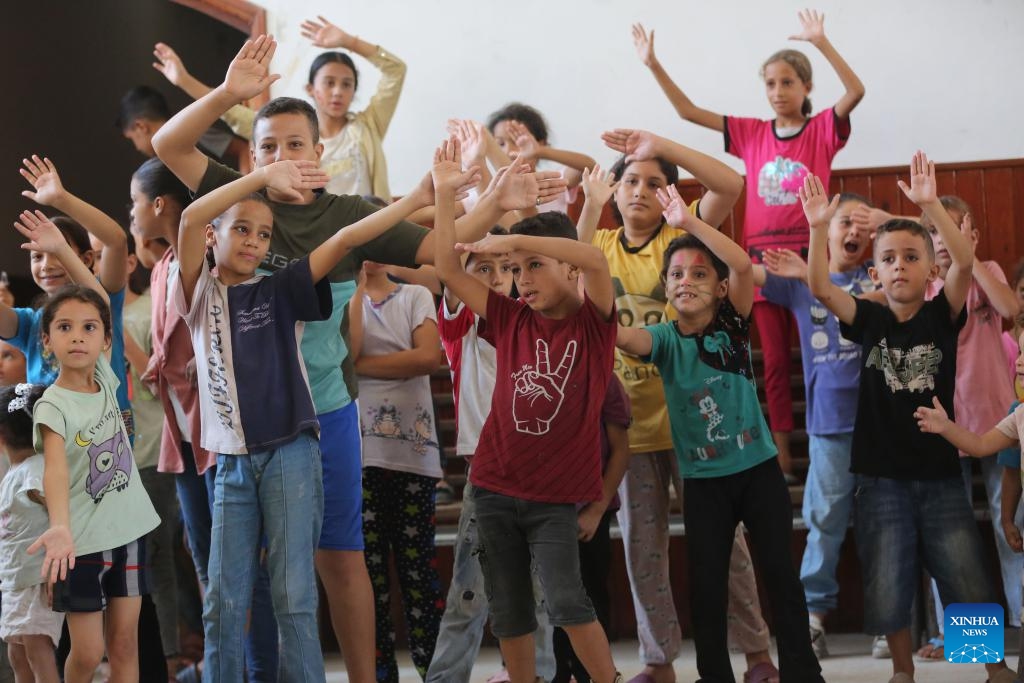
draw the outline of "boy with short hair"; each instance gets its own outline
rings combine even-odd
[[[971,507],[965,498],[956,449],[937,436],[921,433],[914,419],[914,410],[937,401],[952,410],[956,365],[957,336],[965,321],[964,307],[974,262],[969,244],[937,200],[934,164],[920,151],[912,159],[910,188],[900,180],[900,187],[935,223],[953,259],[942,292],[926,303],[924,293],[938,271],[930,235],[918,222],[896,219],[881,226],[875,236],[872,278],[884,291],[888,306],[852,296],[830,281],[825,250],[826,230],[839,198],[829,203],[820,179],[808,175],[800,194],[811,229],[808,278],[812,294],[840,319],[842,336],[863,346],[858,406],[850,470],[858,477],[855,498],[855,529],[865,584],[865,631],[885,634],[894,660],[892,683],[912,683],[914,668],[909,625],[912,602],[920,563],[935,577],[944,602],[995,602],[995,592],[984,566],[980,537]],[[1010,683],[1014,676],[1003,662],[986,665],[990,683]]]
[[[350,253],[328,273],[335,308],[327,321],[308,324],[301,348],[322,433],[321,445],[324,476],[324,517],[316,564],[329,601],[332,625],[341,645],[350,682],[372,683],[376,680],[374,658],[373,594],[363,554],[361,465],[356,390],[345,378],[351,378],[347,326],[344,313],[355,288],[355,278],[364,260],[411,267],[433,261],[435,236],[426,228],[399,220],[382,235]],[[239,174],[211,160],[195,147],[203,132],[233,106],[258,95],[280,76],[268,72],[277,43],[269,36],[246,41],[228,69],[224,83],[177,114],[152,139],[159,158],[193,191],[201,196],[239,178]],[[358,197],[306,190],[286,194],[269,187],[266,195],[274,214],[275,229],[262,268],[274,272],[305,256],[340,229],[378,210]],[[316,112],[310,104],[294,98],[275,98],[255,117],[251,153],[256,170],[283,159],[319,162],[322,151]],[[459,220],[459,231],[468,240],[480,239],[507,211],[534,207],[565,190],[565,181],[554,172],[526,173],[521,170],[498,175],[472,213]]]
[[[115,126],[126,139],[130,140],[137,151],[150,159],[155,156],[152,140],[156,133],[171,117],[169,105],[163,95],[158,91],[148,86],[136,86],[125,93],[120,102],[118,115]],[[239,158],[247,151],[247,146],[243,140],[234,136],[225,124],[215,124],[210,126],[200,139],[199,144],[203,151],[221,160],[228,156]]]
[[[492,631],[498,636],[512,683],[533,683],[535,676],[532,633],[535,629],[531,557],[541,578],[551,624],[565,628],[581,661],[597,683],[612,683],[622,677],[615,671],[607,639],[582,584],[577,547],[577,504],[601,500],[603,489],[600,455],[600,409],[610,376],[615,338],[614,293],[606,259],[598,248],[576,242],[576,229],[564,214],[549,212],[516,224],[508,236],[489,235],[478,243],[456,245],[454,230],[454,180],[462,167],[458,142],[452,139],[441,148],[433,171],[436,198],[436,266],[440,279],[475,313],[487,321],[484,336],[495,345],[497,357],[496,380],[492,408],[480,436],[471,473],[480,537],[480,558],[491,609]],[[508,252],[520,301],[501,296],[462,270],[456,249],[471,252]],[[576,286],[581,275],[585,276],[585,294],[581,299]],[[523,163],[517,159],[509,174]]]

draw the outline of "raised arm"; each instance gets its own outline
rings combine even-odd
[[[654,31],[647,33],[641,24],[633,24],[632,29],[633,40],[637,53],[644,65],[648,67],[666,96],[681,118],[719,132],[724,131],[724,120],[722,115],[696,106],[669,76],[655,55],[654,46]]]
[[[930,161],[923,152],[917,151],[912,159],[910,167],[911,183],[909,187],[902,180],[898,180],[898,185],[907,197],[917,205],[932,222],[941,237],[952,261],[943,284],[943,290],[950,306],[951,316],[955,319],[963,309],[971,283],[973,266],[975,258],[970,241],[961,231],[938,199],[934,162]]]
[[[501,235],[488,234],[483,240],[468,244],[463,243],[455,245],[457,250],[472,253],[506,253],[514,251],[524,251],[531,252],[567,263],[582,270],[584,289],[598,311],[607,319],[611,314],[614,306],[614,292],[608,263],[603,253],[598,247],[567,238],[531,236],[519,234]]]
[[[665,218],[669,225],[686,230],[700,240],[711,252],[725,263],[729,269],[728,297],[731,303],[738,313],[745,317],[749,315],[752,309],[754,294],[754,276],[751,260],[746,251],[726,235],[706,223],[692,214],[673,184],[666,188],[657,190],[657,197],[664,209]]]
[[[701,198],[699,205],[701,219],[711,226],[718,228],[732,210],[744,187],[743,178],[724,163],[712,157],[670,140],[646,131],[629,129],[614,129],[603,134],[602,138],[607,146],[626,155],[628,161],[642,161],[657,158],[661,158],[682,168],[693,175],[707,190]]]
[[[516,159],[512,164],[498,171],[491,184],[481,196],[474,210],[455,221],[457,242],[474,242],[481,239],[508,213],[537,207],[565,191],[567,181],[556,171],[530,172],[524,159]],[[423,239],[416,253],[416,264],[432,264],[435,256],[436,228]],[[445,146],[449,148],[458,141],[453,138],[446,141]],[[451,167],[446,165],[445,173],[450,172]]]
[[[100,262],[99,280],[107,292],[115,293],[121,291],[127,284],[129,274],[127,267],[128,247],[126,231],[107,214],[66,190],[53,163],[50,159],[34,155],[29,159],[23,159],[23,168],[18,171],[33,187],[35,191],[23,190],[22,195],[44,206],[50,206],[69,216],[80,224],[103,244],[103,257]]]
[[[197,190],[210,161],[196,146],[201,137],[218,118],[232,107],[261,93],[281,76],[269,73],[269,65],[277,46],[272,37],[263,35],[254,40],[247,40],[229,66],[224,82],[174,116],[153,137],[153,146],[158,156],[190,190]]]
[[[613,180],[611,172],[604,172],[598,164],[591,169],[586,169],[581,178],[585,199],[577,225],[577,233],[579,241],[585,244],[591,244],[596,233],[603,209],[615,192],[618,182]]]
[[[972,274],[987,299],[1000,315],[1007,320],[1012,320],[1021,312],[1016,296],[1006,281],[1001,269],[998,265],[993,263],[994,268],[990,269],[987,265],[979,261],[975,255],[972,270]],[[975,254],[978,240],[977,232],[974,228],[972,215],[968,213],[964,215],[960,227],[961,232],[969,241]]]
[[[192,294],[205,262],[206,244],[206,227],[232,206],[249,195],[266,187],[272,188],[285,196],[290,196],[301,199],[301,191],[324,187],[329,178],[316,162],[307,160],[299,161],[285,160],[256,169],[249,174],[220,187],[201,197],[188,206],[182,214],[179,235],[178,252],[179,270],[186,303],[191,303]]]
[[[316,20],[305,20],[301,26],[301,34],[317,47],[327,49],[341,48],[360,55],[381,71],[381,76],[377,88],[366,109],[358,115],[365,118],[382,138],[385,134],[394,115],[403,86],[407,68],[405,62],[379,47],[345,31],[322,16],[318,16]]]
[[[810,239],[807,270],[809,288],[812,294],[842,322],[851,325],[856,314],[856,299],[833,283],[829,274],[829,263],[827,249],[829,223],[838,207],[839,199],[838,195],[830,201],[819,177],[808,175],[798,193],[810,228]]]
[[[923,407],[917,408],[914,415],[922,432],[938,434],[964,453],[977,458],[992,455],[1003,449],[1018,445],[1017,441],[1007,436],[997,429],[992,429],[980,435],[967,430],[951,420],[937,397],[932,396],[933,408]]]
[[[72,281],[96,291],[109,306],[109,296],[103,286],[85,263],[69,244],[58,228],[41,212],[41,211],[37,210],[33,213],[26,210],[19,215],[20,222],[15,222],[14,226],[28,241],[20,246],[25,250],[48,253],[56,256]]]
[[[213,88],[196,79],[186,68],[182,60],[173,48],[163,42],[157,42],[154,48],[153,54],[157,61],[153,62],[152,67],[158,71],[171,83],[189,95],[192,99],[197,100],[208,94]]]
[[[834,106],[834,111],[839,118],[847,118],[864,96],[865,88],[860,79],[831,43],[825,35],[824,26],[824,14],[814,10],[805,9],[798,13],[802,31],[790,36],[790,40],[800,40],[809,42],[821,52],[838,75],[845,89],[844,93]]]
[[[432,177],[429,172],[415,189],[399,200],[382,208],[357,222],[342,229],[314,250],[310,256],[310,266],[314,281],[321,279],[347,254],[353,249],[379,236],[412,213],[426,206],[432,205],[435,198]],[[453,182],[458,182],[456,189],[456,201],[460,200],[468,195],[468,191],[477,181],[477,169],[474,167],[462,172]]]
[[[539,143],[526,126],[515,120],[506,121],[508,134],[513,138],[520,154],[531,160],[547,160],[566,166],[567,170],[564,175],[569,187],[576,187],[580,182],[582,173],[585,169],[593,167],[596,163],[593,158],[585,154],[556,148]]]
[[[461,260],[455,249],[456,242],[455,229],[455,204],[459,176],[462,172],[458,139],[452,138],[442,143],[435,153],[435,162],[432,172],[435,195],[435,217],[434,228],[425,240],[433,238],[431,245],[434,249],[433,264],[441,281],[477,315],[486,318],[489,287],[464,271]],[[472,216],[480,211],[480,205],[467,216]]]

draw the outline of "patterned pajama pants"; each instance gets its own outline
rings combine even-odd
[[[376,678],[379,683],[398,683],[399,677],[394,648],[395,636],[390,614],[391,597],[389,572],[390,558],[394,555],[402,597],[412,659],[420,675],[424,677],[432,658],[444,605],[436,568],[435,529],[435,488],[437,478],[367,466],[363,472],[363,528],[365,540],[365,558],[375,597],[376,645]]]

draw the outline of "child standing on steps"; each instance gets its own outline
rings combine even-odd
[[[808,227],[799,205],[797,191],[808,172],[821,177],[827,188],[834,156],[846,145],[851,131],[850,114],[864,96],[864,85],[824,34],[824,15],[810,9],[799,12],[801,31],[789,39],[809,42],[820,51],[839,76],[845,91],[833,107],[813,115],[809,95],[813,87],[811,63],[802,52],[787,49],[776,52],[762,64],[761,74],[774,117],[767,120],[721,115],[695,105],[666,72],[654,54],[653,31],[648,35],[640,24],[633,27],[633,38],[640,56],[679,115],[687,121],[723,133],[726,152],[742,158],[746,169],[746,203],[743,244],[756,264],[765,248],[787,248],[805,253],[808,243]],[[752,317],[759,333],[764,359],[768,416],[782,467],[791,482],[790,439],[793,423],[790,383],[790,343],[794,322],[789,312],[756,296]]]

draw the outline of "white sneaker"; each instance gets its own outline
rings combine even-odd
[[[872,645],[871,656],[876,659],[891,659],[891,654],[887,641],[884,636],[875,636]]]

